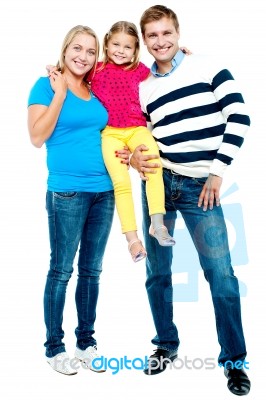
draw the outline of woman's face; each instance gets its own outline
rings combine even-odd
[[[75,75],[82,76],[92,69],[95,63],[96,59],[97,50],[96,41],[94,37],[88,34],[80,33],[82,34],[77,34],[73,40],[67,48],[65,52],[65,68],[67,69]]]

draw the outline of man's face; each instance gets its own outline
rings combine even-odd
[[[145,25],[145,31],[143,37],[144,44],[146,45],[149,52],[155,59],[159,68],[161,67],[165,69],[169,66],[171,67],[171,61],[179,49],[178,43],[179,37],[179,33],[176,29],[174,25],[172,20],[165,17],[160,20],[151,22]]]

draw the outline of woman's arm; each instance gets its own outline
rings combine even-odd
[[[67,88],[67,84],[63,76],[57,71],[51,72],[50,81],[51,85],[54,92],[54,96],[52,101],[49,107],[43,105],[35,104],[28,107],[28,128],[32,144],[38,148],[42,147],[43,143],[50,137],[54,130],[63,105],[66,95]]]

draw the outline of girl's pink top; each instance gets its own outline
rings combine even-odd
[[[125,127],[142,126],[146,126],[146,120],[141,110],[139,98],[139,84],[149,76],[150,69],[140,62],[136,69],[132,70],[124,70],[125,66],[108,63],[106,65],[103,69],[100,69],[102,64],[100,61],[97,66],[96,72],[91,82],[91,87],[92,91],[98,98],[106,108],[109,116],[108,121],[109,126],[121,128]]]

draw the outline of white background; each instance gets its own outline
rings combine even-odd
[[[43,343],[45,339],[42,303],[43,290],[49,261],[49,252],[45,198],[46,182],[45,149],[36,149],[30,143],[27,130],[27,99],[30,88],[38,77],[45,74],[45,64],[56,64],[64,36],[69,29],[78,24],[89,25],[96,31],[101,41],[104,34],[114,22],[123,19],[138,23],[142,12],[156,2],[145,0],[84,1],[80,0],[60,2],[45,0],[8,0],[0,3],[1,96],[0,118],[1,140],[0,152],[1,190],[0,224],[1,234],[1,277],[0,281],[1,311],[0,395],[2,399],[9,400],[19,398],[36,399],[107,398],[128,399],[148,397],[156,400],[168,397],[182,399],[202,398],[224,400],[233,398],[226,385],[222,370],[191,369],[169,370],[156,377],[148,377],[138,370],[124,370],[113,376],[111,370],[103,374],[82,370],[76,376],[70,377],[55,373],[45,362]],[[248,253],[248,265],[234,267],[236,274],[247,287],[247,295],[242,298],[242,312],[250,366],[249,376],[253,380],[249,399],[258,400],[264,392],[263,364],[265,357],[265,331],[262,325],[265,315],[264,281],[265,277],[265,228],[264,197],[265,186],[262,162],[264,155],[265,76],[264,43],[262,38],[266,38],[264,0],[178,0],[160,2],[175,10],[179,18],[181,30],[181,43],[196,53],[210,53],[222,58],[237,80],[250,111],[252,126],[242,148],[224,180],[224,190],[236,181],[239,190],[224,202],[240,202],[243,210]],[[129,257],[116,216],[104,260],[96,325],[96,335],[99,351],[107,357],[143,358],[154,350],[149,340],[155,335],[145,290],[145,262],[134,264]],[[178,327],[181,341],[179,355],[180,359],[216,358],[219,352],[208,285],[199,273],[199,299],[195,302],[175,302],[174,317]],[[69,284],[64,320],[65,340],[69,354],[73,356],[75,345],[74,329],[76,325],[74,294],[76,279],[75,272]],[[134,192],[141,236],[141,213],[138,175],[133,170]],[[143,46],[141,60],[150,65],[152,60]]]

